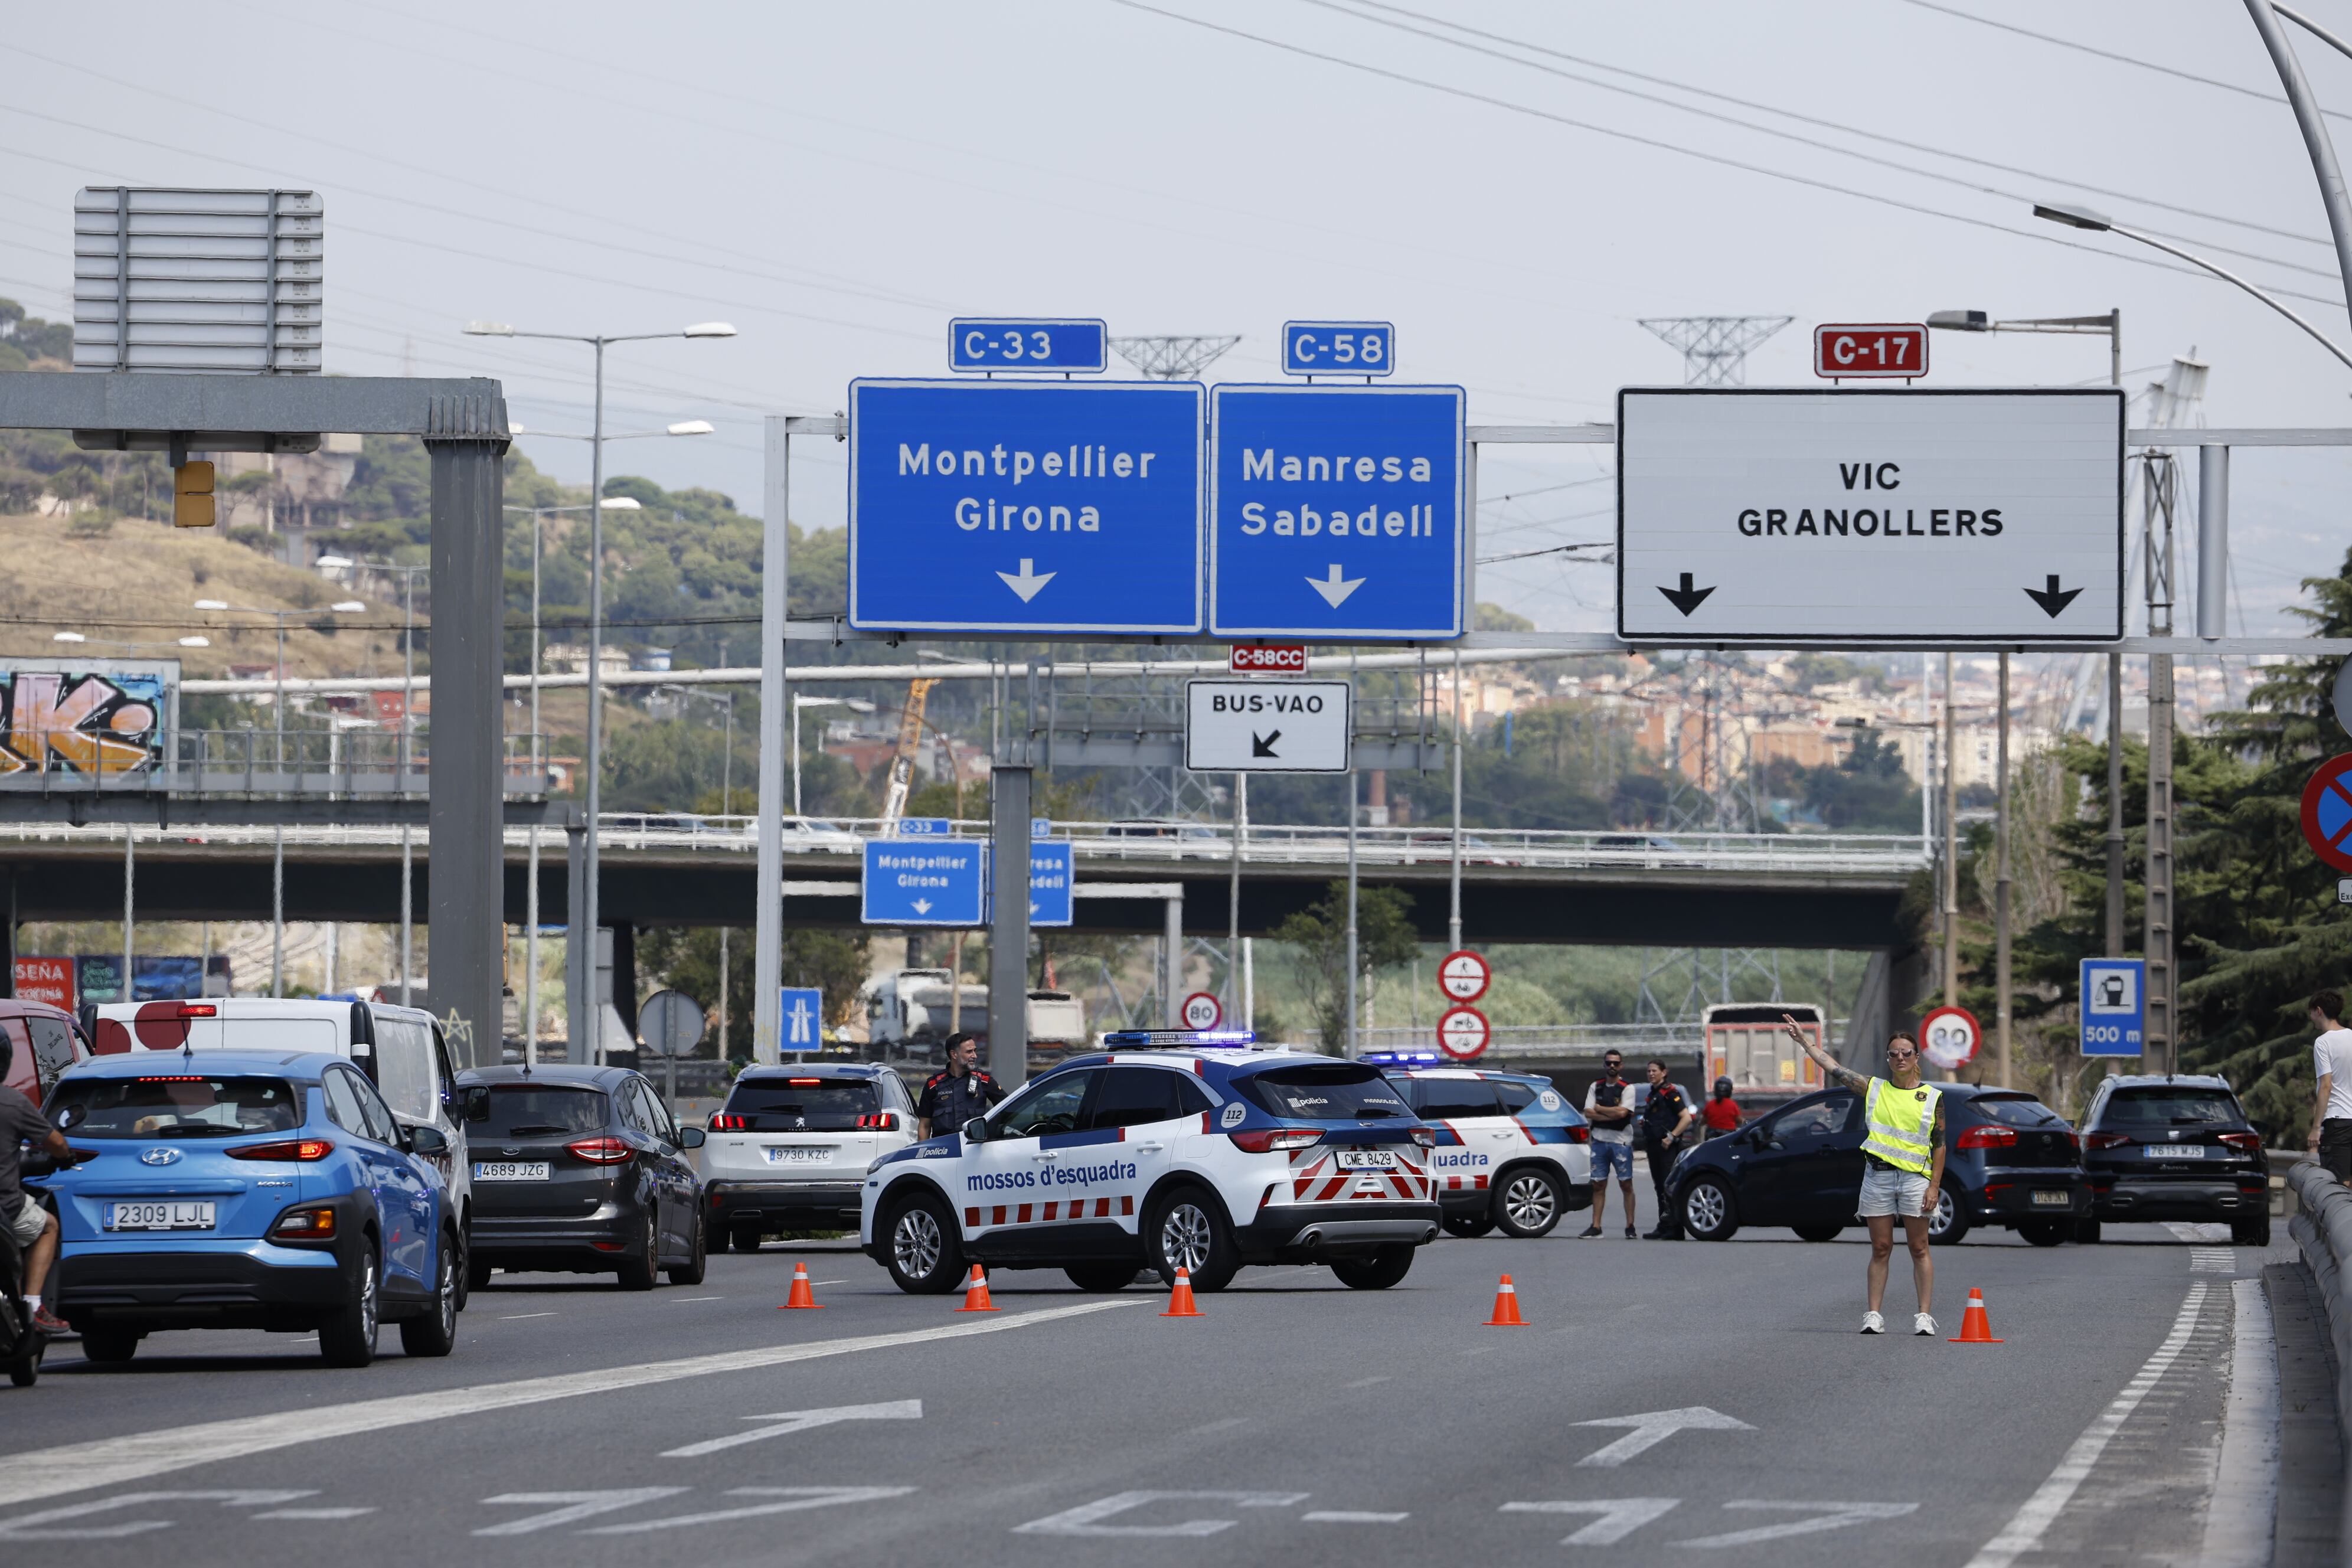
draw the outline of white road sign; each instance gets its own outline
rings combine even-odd
[[[1349,682],[1244,679],[1197,679],[1189,682],[1185,766],[1198,772],[1344,773],[1349,766],[1351,729],[1351,688]]]
[[[1465,1005],[1449,1009],[1439,1019],[1437,1027],[1440,1047],[1449,1056],[1459,1060],[1474,1060],[1485,1051],[1491,1038],[1491,1027],[1485,1015],[1475,1007]]]
[[[1790,642],[2113,639],[2122,636],[2124,402],[2117,389],[2039,391],[1626,389],[1619,395],[1619,634],[1629,638]]]
[[[1486,994],[1491,980],[1491,972],[1486,961],[1475,952],[1462,950],[1448,954],[1440,962],[1439,983],[1444,993],[1457,1003],[1474,1003]]]

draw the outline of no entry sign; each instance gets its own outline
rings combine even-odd
[[[1441,963],[1439,982],[1444,994],[1455,1002],[1465,1004],[1477,1001],[1488,989],[1491,979],[1490,968],[1481,954],[1465,950],[1449,953]]]
[[[2315,773],[2303,794],[2300,823],[2307,842],[2325,863],[2340,871],[2352,872],[2352,752],[2332,757]]]
[[[1458,1060],[1472,1060],[1482,1055],[1491,1039],[1491,1028],[1486,1016],[1474,1006],[1461,1005],[1449,1010],[1438,1021],[1438,1043],[1447,1055]]]
[[[1981,1047],[1982,1032],[1979,1020],[1967,1010],[1954,1005],[1933,1009],[1923,1017],[1921,1027],[1921,1053],[1931,1066],[1946,1071],[1954,1070],[1974,1059]]]

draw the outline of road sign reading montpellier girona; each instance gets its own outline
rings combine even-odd
[[[1618,633],[1628,639],[1790,643],[2114,640],[2123,635],[2125,419],[2122,392],[2111,388],[2022,391],[1698,389],[1623,389],[1618,399]]]

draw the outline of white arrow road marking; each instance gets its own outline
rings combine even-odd
[[[1894,1503],[1740,1500],[1723,1503],[1725,1509],[1815,1511],[1817,1517],[1675,1542],[1678,1546],[1702,1548],[1727,1548],[1836,1529],[1859,1523],[1903,1517],[1917,1510],[1917,1502]]]
[[[258,1520],[309,1521],[340,1521],[361,1517],[377,1511],[376,1507],[367,1506],[280,1509],[257,1513],[250,1517]]]
[[[1059,574],[1050,572],[1041,574],[1034,573],[1034,561],[1030,558],[1023,558],[1020,563],[1021,570],[1018,574],[997,572],[996,575],[1025,603],[1029,602]]]
[[[1506,1501],[1498,1510],[1565,1514],[1593,1514],[1601,1517],[1562,1539],[1562,1544],[1612,1544],[1676,1507],[1680,1500],[1668,1498],[1624,1498],[1601,1500]]]
[[[931,901],[926,899],[914,900],[911,907],[919,914],[927,914],[932,906]]]
[[[167,1501],[215,1501],[226,1507],[252,1507],[288,1502],[318,1494],[316,1489],[287,1490],[188,1490],[140,1492],[120,1495],[97,1501],[49,1510],[0,1521],[0,1531],[10,1540],[81,1540],[119,1538],[173,1527],[169,1520],[134,1520],[105,1525],[62,1529],[42,1528],[54,1522],[101,1513],[111,1513],[145,1504]]]
[[[1575,1426],[1633,1428],[1627,1436],[1611,1443],[1580,1461],[1580,1467],[1617,1467],[1660,1443],[1678,1430],[1755,1430],[1754,1426],[1705,1406],[1696,1406],[1575,1422]]]
[[[1349,580],[1343,579],[1341,566],[1335,563],[1329,565],[1328,579],[1306,578],[1307,583],[1333,608],[1338,608],[1366,580],[1361,578]]]
[[[696,1458],[736,1446],[840,1422],[862,1420],[919,1419],[923,1413],[920,1400],[899,1401],[747,1416],[742,1419],[777,1424],[664,1451],[662,1458]]]
[[[728,1489],[727,1496],[781,1498],[782,1501],[593,1528],[578,1532],[583,1535],[614,1535],[647,1532],[683,1526],[761,1516],[843,1504],[876,1501],[908,1495],[918,1489],[911,1486],[815,1486],[808,1487],[747,1487]]]
[[[471,1531],[478,1537],[499,1537],[522,1535],[553,1528],[601,1514],[676,1495],[691,1489],[683,1486],[591,1490],[509,1493],[481,1500],[485,1505],[560,1504],[564,1506]]]
[[[334,1404],[306,1404],[279,1412],[168,1427],[149,1426],[86,1442],[53,1445],[0,1456],[0,1507],[119,1485],[128,1481],[289,1447],[579,1396],[619,1392],[705,1375],[743,1373],[784,1364],[1043,1325],[1144,1303],[1140,1297],[1009,1313],[977,1323],[961,1323],[889,1333],[809,1341]]]
[[[1095,1537],[1202,1537],[1216,1533],[1238,1522],[1229,1519],[1196,1519],[1166,1525],[1112,1525],[1100,1522],[1113,1516],[1154,1501],[1199,1500],[1229,1502],[1244,1507],[1293,1507],[1311,1494],[1214,1490],[1134,1490],[1123,1492],[1014,1527],[1014,1533]]]

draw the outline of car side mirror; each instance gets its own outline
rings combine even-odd
[[[468,1086],[463,1092],[464,1120],[469,1122],[480,1122],[488,1121],[490,1107],[489,1090],[484,1085]]]
[[[688,1125],[677,1128],[677,1143],[681,1149],[689,1150],[703,1147],[707,1141],[707,1133],[702,1128]]]
[[[433,1156],[446,1153],[450,1146],[446,1136],[436,1128],[427,1125],[417,1125],[407,1129],[406,1141],[411,1152],[421,1155]]]
[[[985,1119],[975,1117],[964,1125],[961,1134],[963,1141],[968,1143],[978,1143],[986,1142],[989,1135],[989,1129]]]

